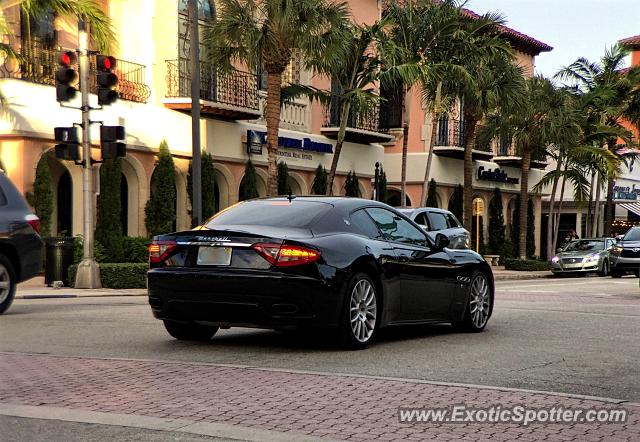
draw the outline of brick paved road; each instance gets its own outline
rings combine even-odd
[[[348,440],[423,440],[433,438],[440,440],[484,440],[613,441],[640,441],[640,406],[629,404],[630,417],[626,424],[536,424],[526,427],[513,424],[400,424],[397,417],[397,407],[443,407],[463,402],[470,406],[509,405],[524,404],[535,407],[557,406],[583,408],[616,405],[596,400],[556,396],[547,394],[478,388],[445,386],[419,382],[362,377],[289,372],[255,368],[192,363],[88,358],[0,353],[0,403],[56,407],[238,425],[281,432]]]

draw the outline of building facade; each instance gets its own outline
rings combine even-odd
[[[191,153],[190,76],[188,65],[190,47],[185,0],[106,0],[99,2],[111,18],[119,40],[113,54],[117,59],[120,99],[113,105],[92,113],[92,119],[127,127],[128,156],[124,159],[121,195],[125,233],[131,236],[145,236],[144,208],[149,196],[158,147],[163,140],[167,141],[176,163],[177,215],[176,229],[186,229],[190,224],[186,181]],[[4,39],[26,57],[20,62],[10,57],[0,61],[0,89],[7,100],[0,118],[0,166],[24,193],[32,191],[36,165],[44,155],[51,168],[55,194],[53,234],[80,234],[82,230],[82,192],[81,169],[72,163],[57,160],[52,154],[54,126],[69,126],[80,119],[80,111],[60,107],[55,98],[54,79],[58,50],[77,47],[77,23],[52,16],[30,22],[31,41],[27,42],[25,28],[26,22],[17,5],[7,7],[2,11],[13,32]],[[236,203],[246,161],[250,158],[258,168],[258,194],[266,194],[266,148],[251,142],[261,138],[266,130],[263,115],[265,80],[259,73],[237,71],[222,77],[204,59],[200,64],[202,83],[200,98],[202,148],[213,155],[215,161],[217,206],[223,208]],[[350,119],[345,145],[339,162],[334,194],[344,194],[344,181],[349,171],[355,171],[360,181],[361,196],[368,198],[372,193],[372,180],[376,162],[383,164],[388,178],[390,203],[400,205],[399,192],[402,140],[402,100],[393,99],[393,93],[381,108],[364,118]],[[338,126],[337,113],[303,99],[282,107],[280,138],[287,139],[277,156],[288,164],[292,193],[309,195],[316,167],[320,164],[329,169]],[[504,192],[505,218],[509,224],[520,177],[519,157],[510,145],[495,144],[474,153],[475,167],[474,189],[476,197],[484,200],[485,216],[492,190],[498,185]],[[460,118],[454,115],[438,122],[431,175],[438,183],[439,206],[446,208],[455,187],[463,181],[462,141],[459,136]],[[407,205],[419,205],[431,133],[431,117],[422,102],[418,91],[412,91],[408,170]],[[517,61],[529,75],[533,75],[536,56],[551,47],[508,28],[503,28],[503,34],[517,52]],[[372,23],[382,15],[383,2],[376,0],[350,0],[351,12],[356,23]],[[331,81],[303,70],[299,58],[294,57],[285,75],[287,82],[298,82],[329,90]],[[216,20],[216,6],[214,0],[199,0],[200,23]],[[535,183],[546,163],[542,159],[534,165],[530,182]],[[94,157],[99,158],[98,129],[93,127]],[[536,219],[540,219],[540,197],[535,197]],[[540,229],[535,230],[538,245]]]

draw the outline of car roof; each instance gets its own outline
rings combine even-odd
[[[453,212],[451,212],[447,210],[438,208],[430,207],[419,207],[415,208],[395,208],[402,213],[407,214],[411,214],[417,211],[427,211],[437,213],[449,214]]]
[[[298,201],[309,201],[327,203],[337,207],[346,209],[362,207],[363,205],[372,206],[378,206],[387,208],[391,207],[386,204],[378,201],[361,198],[336,196],[298,196],[292,195],[291,199],[293,202]],[[254,199],[253,201],[286,201],[290,198],[286,196],[279,196],[277,197],[270,197]]]

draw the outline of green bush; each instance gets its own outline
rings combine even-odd
[[[432,178],[429,183],[428,188],[426,203],[425,202],[426,207],[432,207],[437,208],[438,206],[437,195],[437,185],[436,180]]]
[[[48,162],[48,155],[44,154],[38,162],[33,187],[33,192],[27,193],[27,200],[33,207],[36,214],[40,219],[41,233],[42,238],[51,236],[52,218],[54,201],[53,184],[50,170]]]
[[[150,242],[147,238],[143,237],[122,237],[123,263],[147,263],[149,255],[148,252],[148,246]]]
[[[285,161],[280,161],[277,165],[277,195],[290,195],[292,192],[291,187],[289,184],[289,178],[288,167]]]
[[[355,197],[359,198],[361,195],[359,186],[359,182],[355,170],[348,173],[344,186],[345,190],[345,196],[350,197]]]
[[[312,194],[317,195],[324,195],[327,193],[328,181],[328,175],[326,169],[322,165],[318,165],[316,169],[315,175],[312,186]]]
[[[257,176],[255,167],[251,161],[252,160],[248,160],[245,166],[245,172],[240,184],[239,193],[239,201],[244,201],[249,199],[258,198],[259,196],[257,188]]]
[[[99,266],[102,286],[103,288],[118,289],[123,289],[146,288],[146,276],[148,268],[148,264],[136,263],[101,263]],[[72,265],[69,269],[68,273],[71,284],[75,281],[75,277],[78,265]]]
[[[80,236],[76,236],[74,239],[74,256],[73,263],[77,264],[81,262],[83,257],[83,238]],[[104,247],[98,242],[96,240],[94,243],[94,256],[97,263],[106,262],[107,258]]]
[[[455,189],[450,199],[448,204],[447,209],[455,215],[458,220],[462,220],[463,218],[464,189],[463,189],[462,185],[458,185]]]
[[[176,218],[176,203],[175,168],[172,156],[166,141],[162,141],[160,145],[157,163],[151,179],[151,187],[150,196],[145,208],[145,223],[149,236],[153,236],[167,233],[173,231]]]
[[[507,258],[505,261],[505,270],[530,271],[545,271],[550,270],[549,264],[545,261],[533,260],[529,260],[511,259]]]

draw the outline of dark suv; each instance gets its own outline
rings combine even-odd
[[[16,284],[36,276],[40,271],[43,245],[39,235],[40,222],[37,216],[32,213],[24,199],[5,174],[0,169],[0,315],[8,309],[12,302],[15,294]]]
[[[618,241],[613,247],[610,252],[611,262],[611,277],[618,278],[627,273],[633,273],[637,276],[640,276],[640,227],[632,227]]]

